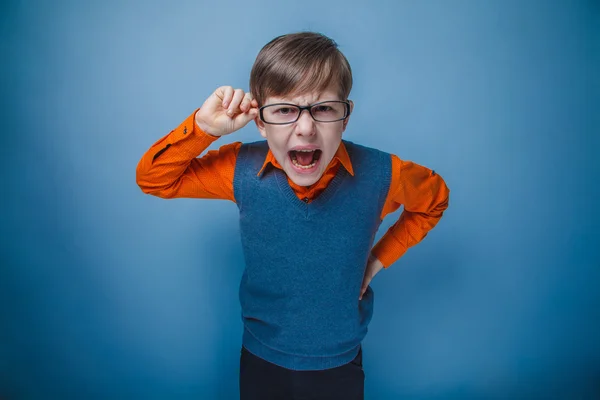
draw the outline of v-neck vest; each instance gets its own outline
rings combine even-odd
[[[234,196],[239,209],[241,239],[246,266],[241,280],[239,292],[244,328],[242,343],[252,353],[272,363],[294,370],[321,370],[346,364],[356,356],[373,313],[374,294],[370,286],[359,302],[360,288],[371,248],[381,221],[380,216],[389,188],[391,177],[391,157],[389,153],[344,141],[354,170],[354,177],[341,166],[334,178],[318,197],[308,204],[300,200],[289,185],[285,171],[272,167],[266,168],[261,176],[257,176],[267,154],[268,146],[266,141],[242,144],[237,157],[234,178]]]

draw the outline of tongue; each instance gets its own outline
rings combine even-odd
[[[301,152],[297,151],[296,154],[296,159],[298,163],[304,166],[309,165],[312,163],[313,157],[314,152]]]

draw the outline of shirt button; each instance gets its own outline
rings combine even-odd
[[[184,127],[183,133],[184,135],[187,134],[187,127]]]
[[[309,201],[308,197],[306,197],[302,200],[306,203],[310,202]]]

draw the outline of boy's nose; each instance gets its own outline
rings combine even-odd
[[[309,136],[315,134],[315,122],[308,110],[303,110],[296,124],[296,133],[299,135],[305,135]]]

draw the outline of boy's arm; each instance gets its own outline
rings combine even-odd
[[[196,198],[226,199],[234,201],[233,192],[233,175],[236,159],[241,143],[237,142],[223,146],[218,150],[210,151],[201,158],[196,158],[212,144],[218,138],[202,131],[194,121],[197,110],[175,129],[155,143],[142,157],[138,164],[136,171],[136,182],[144,193],[163,198],[175,198],[179,197]]]
[[[236,160],[241,143],[238,142],[223,146],[218,151],[210,151],[201,158],[196,158],[213,142],[219,137],[230,134],[240,129],[258,116],[258,104],[251,94],[229,86],[220,86],[208,97],[202,106],[186,119],[180,126],[158,141],[147,151],[139,162],[136,171],[136,180],[143,192],[164,198],[184,197],[226,199],[234,201],[233,190],[233,179]]]
[[[406,252],[408,248],[420,242],[427,234],[438,223],[448,206],[450,191],[441,177],[434,171],[409,161],[402,161],[396,156],[392,154],[392,177],[389,192],[381,216],[382,220],[387,214],[394,212],[403,204],[404,209],[398,220],[386,233],[372,249],[372,255],[382,263],[384,268],[388,268]]]

